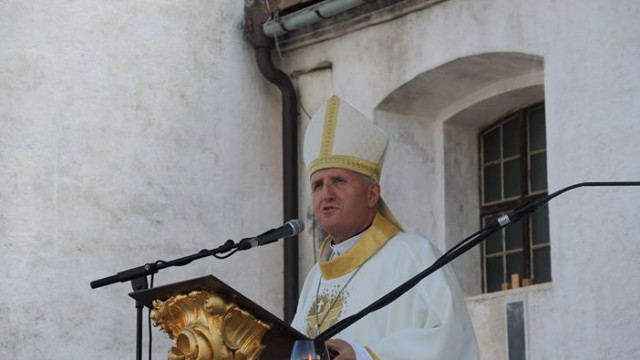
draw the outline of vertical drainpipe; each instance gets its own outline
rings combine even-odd
[[[283,200],[284,220],[287,221],[298,217],[298,204],[297,147],[298,131],[297,127],[298,105],[297,96],[292,83],[287,75],[274,66],[271,58],[271,54],[274,44],[273,39],[266,36],[263,31],[262,25],[267,19],[269,14],[265,8],[255,1],[251,6],[245,8],[246,34],[256,52],[256,58],[258,66],[263,76],[280,89],[282,97],[282,143],[283,165]],[[284,239],[284,321],[288,323],[292,321],[296,309],[299,290],[298,285],[298,236]]]

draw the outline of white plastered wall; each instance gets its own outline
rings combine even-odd
[[[328,40],[286,52],[285,57],[293,70],[309,68],[327,61],[332,64],[330,93],[337,93],[382,125],[391,135],[391,144],[382,177],[383,195],[407,230],[421,232],[443,249],[451,246],[450,239],[467,232],[448,222],[457,205],[464,205],[464,198],[451,197],[447,192],[446,172],[456,168],[446,159],[456,159],[456,150],[467,154],[469,150],[445,145],[455,139],[475,141],[474,128],[480,125],[468,117],[464,109],[472,109],[483,115],[492,114],[473,104],[492,104],[489,94],[494,92],[494,101],[518,80],[535,92],[544,94],[547,124],[548,182],[550,192],[583,180],[640,180],[639,110],[640,74],[636,66],[640,53],[639,22],[640,4],[634,1],[519,1],[505,0],[483,1],[450,0],[405,16]],[[632,338],[640,329],[635,319],[639,318],[640,287],[631,285],[639,263],[638,224],[640,192],[637,188],[618,189],[580,189],[562,196],[550,203],[550,223],[553,284],[524,289],[522,294],[502,293],[490,296],[469,297],[468,301],[484,359],[506,359],[504,320],[504,304],[513,295],[525,299],[527,352],[529,359],[565,359],[634,358],[640,356],[640,345]],[[475,95],[444,81],[415,91],[416,98],[406,104],[419,104],[439,95],[437,111],[429,112],[431,108],[391,107],[388,97],[420,75],[460,59],[498,53],[520,54],[543,61],[531,62],[531,69],[501,82],[497,80]],[[473,266],[461,265],[455,267],[469,294],[477,293],[478,273],[463,272]],[[310,83],[299,91],[314,94],[307,106],[312,108],[324,99],[317,94],[324,91]],[[461,146],[472,148],[478,145],[467,143]],[[474,219],[473,213],[466,213],[466,219]],[[467,264],[474,259],[461,259]],[[471,209],[474,201],[469,193]]]
[[[242,34],[243,3],[236,1],[6,1],[0,2],[0,224],[0,354],[6,359],[135,359],[135,310],[129,282],[92,290],[89,282],[158,259],[170,260],[259,233],[282,224],[280,96],[278,90],[259,74],[253,53]],[[203,259],[182,268],[164,269],[155,277],[155,286],[213,273],[276,314],[282,315],[282,244],[274,244],[256,251],[240,253],[226,260]],[[165,358],[170,345],[166,336],[154,329],[154,358]]]

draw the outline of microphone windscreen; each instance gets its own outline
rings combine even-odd
[[[296,235],[300,233],[304,230],[304,223],[299,219],[293,219],[289,221],[288,224],[290,224],[294,232],[294,235]]]

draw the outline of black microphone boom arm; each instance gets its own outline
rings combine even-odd
[[[225,258],[240,250],[246,250],[256,246],[270,243],[279,239],[296,235],[304,229],[304,225],[302,221],[298,219],[294,219],[289,221],[279,228],[270,230],[254,238],[246,238],[236,243],[232,240],[228,240],[222,245],[214,249],[204,249],[194,254],[166,262],[160,260],[153,263],[149,263],[120,272],[114,275],[93,281],[89,284],[93,289],[119,282],[125,282],[157,273],[160,270],[169,267],[186,265],[197,259],[209,256],[213,256],[217,258]],[[221,256],[217,254],[224,254],[229,253]]]
[[[380,309],[392,302],[411,289],[427,276],[433,273],[480,243],[494,233],[503,228],[518,221],[534,212],[537,209],[559,195],[570,190],[581,187],[635,186],[640,186],[640,181],[627,181],[623,182],[583,182],[569,186],[541,198],[535,201],[526,203],[519,207],[495,220],[479,231],[469,236],[453,247],[439,258],[429,267],[408,280],[357,313],[347,317],[338,322],[317,336],[317,340],[325,341],[333,337],[368,314],[372,312]]]

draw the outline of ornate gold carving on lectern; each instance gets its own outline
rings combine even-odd
[[[175,343],[169,352],[168,360],[247,360],[258,359],[260,354],[265,347],[261,342],[262,338],[269,328],[268,325],[258,320],[235,304],[226,302],[221,298],[208,292],[200,291],[195,291],[185,295],[174,296],[165,301],[154,300],[151,315],[154,326],[161,328]]]

